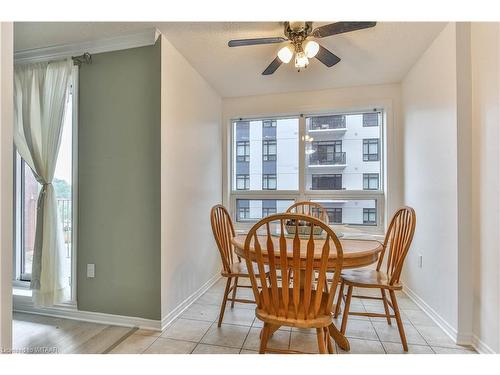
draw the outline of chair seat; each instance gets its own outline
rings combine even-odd
[[[399,290],[403,288],[400,284],[396,284],[390,285],[389,280],[385,272],[368,269],[356,269],[352,270],[345,270],[341,272],[341,277],[344,282],[349,285],[366,288],[382,288],[386,289]]]
[[[297,317],[295,319],[295,308],[293,302],[293,294],[292,290],[289,290],[288,314],[285,314],[285,308],[282,304],[279,309],[279,314],[272,313],[262,308],[261,306],[257,306],[256,310],[256,316],[264,322],[277,325],[281,325],[302,328],[320,328],[329,326],[332,322],[332,312],[335,306],[333,306],[331,311],[326,309],[328,294],[321,291],[318,293],[322,293],[320,306],[318,315],[313,318],[313,314],[314,302],[317,291],[312,291],[309,311],[307,319],[304,312],[303,297],[301,296],[299,304]],[[282,288],[279,288],[279,292],[280,296],[279,300],[282,301]],[[260,294],[261,305],[263,300],[262,290]]]
[[[224,271],[224,270],[221,272],[222,276],[229,277],[227,276],[236,277],[249,277],[248,271],[247,267],[246,262],[236,262],[232,264],[231,264],[229,273]],[[259,270],[257,264],[253,263],[253,271],[256,276],[259,276]],[[265,264],[264,268],[266,275],[269,271],[269,267]]]

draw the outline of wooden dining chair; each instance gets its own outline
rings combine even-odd
[[[210,216],[212,229],[217,246],[219,250],[222,262],[222,266],[221,275],[227,279],[219,316],[218,326],[221,326],[227,302],[231,300],[231,308],[233,308],[235,302],[244,303],[255,303],[254,300],[236,298],[238,288],[253,288],[249,285],[242,285],[237,283],[240,278],[249,278],[246,263],[241,261],[239,257],[234,254],[234,249],[231,241],[235,234],[234,227],[230,215],[224,206],[219,204],[212,207]],[[232,291],[232,297],[228,296]]]
[[[349,315],[376,317],[385,317],[391,326],[391,318],[395,318],[404,351],[408,351],[407,342],[395,292],[402,289],[400,282],[400,277],[404,261],[412,241],[416,224],[416,215],[414,209],[410,207],[402,207],[394,214],[385,237],[382,250],[375,270],[366,269],[348,270],[342,272],[340,290],[334,315],[336,319],[340,311],[341,298],[345,300],[345,304],[341,327],[341,332],[345,334]],[[352,297],[356,298],[382,300],[385,314],[366,312],[350,312],[350,303]],[[361,295],[353,295],[353,287],[362,288],[373,288],[380,289],[381,297]],[[386,271],[381,271],[386,252],[388,254]],[[348,286],[347,295],[344,295],[344,286]],[[386,297],[386,290],[389,294],[390,300]],[[393,310],[393,314],[390,313],[389,307]]]
[[[286,212],[291,213],[302,214],[315,217],[323,221],[328,224],[329,223],[329,219],[327,211],[322,205],[316,202],[306,201],[300,201],[295,203],[288,208]]]
[[[286,213],[269,216],[261,220],[250,229],[245,241],[244,252],[257,305],[255,317],[264,322],[261,338],[259,353],[272,352],[281,352],[298,353],[294,351],[289,351],[267,348],[267,343],[273,331],[280,326],[287,326],[305,328],[315,328],[320,353],[335,353],[334,345],[331,340],[328,328],[332,323],[332,311],[334,299],[341,273],[337,271],[332,281],[328,284],[328,288],[324,288],[328,266],[341,271],[343,260],[343,250],[338,238],[328,225],[319,219],[307,215]],[[290,249],[285,236],[285,226],[291,219],[296,225],[294,238],[290,240],[292,245]],[[302,240],[298,234],[298,222],[311,225],[311,235]],[[315,226],[323,229],[326,237],[318,238],[312,235]],[[271,228],[279,228],[279,234],[273,234]],[[269,266],[269,276],[265,277],[266,264]],[[258,275],[252,271],[257,264]],[[336,255],[332,261],[331,255],[335,251]],[[277,277],[279,270],[282,278]],[[292,270],[294,276],[292,281],[291,276]],[[259,282],[262,287],[258,289]]]

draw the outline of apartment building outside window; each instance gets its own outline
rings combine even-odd
[[[376,223],[376,209],[372,208],[364,208],[363,211],[363,223],[369,225],[375,225]]]
[[[333,141],[318,141],[312,143],[312,153],[310,159],[311,164],[345,164],[345,153],[342,152],[342,140],[335,140]]]
[[[363,114],[363,127],[367,127],[378,126],[379,124],[379,114],[375,112],[373,113],[367,113]]]
[[[236,186],[237,190],[247,190],[249,189],[250,181],[250,176],[247,174],[240,174],[236,176]]]
[[[363,161],[379,161],[379,139],[364,139],[363,142]]]
[[[342,190],[342,174],[312,174],[312,190]]]
[[[363,190],[378,190],[379,188],[379,174],[377,173],[364,173],[363,176]]]
[[[383,112],[370,110],[363,112],[348,112],[325,115],[308,114],[286,117],[239,119],[231,122],[231,170],[230,210],[234,216],[237,227],[248,228],[251,223],[271,214],[283,212],[293,203],[300,200],[309,200],[321,203],[328,211],[331,225],[341,224],[360,225],[375,231],[382,230],[383,218],[384,192],[381,177],[383,175],[381,146],[383,137]],[[243,162],[238,160],[238,142],[249,142],[249,162]],[[365,163],[364,154],[375,154],[376,157],[369,156],[371,163]],[[241,175],[245,175],[244,190],[238,188],[243,185]],[[365,209],[369,211],[366,218]]]
[[[265,190],[276,190],[277,186],[276,181],[276,175],[274,174],[264,174],[263,177],[263,182],[262,189]]]
[[[276,150],[277,143],[276,145],[276,140],[263,140],[263,161],[276,161],[276,155],[277,149]]]
[[[237,152],[237,160],[241,162],[249,162],[250,160],[250,143],[247,141],[239,141],[236,148]]]
[[[326,208],[327,213],[328,215],[330,225],[331,224],[342,224],[342,208],[338,207],[334,207],[336,208]]]

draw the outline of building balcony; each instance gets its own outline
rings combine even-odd
[[[344,168],[346,167],[346,152],[337,152],[327,157],[318,157],[315,152],[310,156],[309,161],[308,167],[313,168]]]

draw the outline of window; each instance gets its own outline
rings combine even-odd
[[[250,176],[247,174],[240,174],[236,176],[237,186],[237,190],[248,190],[249,188],[250,180]]]
[[[342,190],[342,174],[312,174],[312,190]]]
[[[233,151],[232,174],[232,190],[246,190],[254,191],[267,190],[286,190],[291,191],[298,190],[299,176],[299,135],[299,117],[292,118],[263,119],[251,120],[239,120],[233,122],[233,143],[232,147]],[[242,179],[236,176],[248,175],[249,180],[245,189],[242,188],[243,183],[238,181]],[[240,162],[242,153],[249,156],[245,159],[249,162]],[[270,121],[273,125],[269,125]]]
[[[263,161],[276,161],[276,154],[277,148],[276,150],[277,143],[276,145],[276,140],[263,140]]]
[[[342,224],[342,208],[326,208],[327,213],[328,215],[330,225],[331,224]]]
[[[286,117],[242,119],[232,121],[231,137],[232,143],[228,148],[231,152],[231,186],[228,203],[234,216],[236,226],[242,229],[248,229],[252,223],[268,215],[283,212],[295,201],[304,200],[317,201],[327,209],[331,223],[364,226],[367,231],[382,232],[384,205],[383,166],[381,149],[383,137],[383,116],[381,112],[359,111],[317,115],[309,114]],[[239,142],[248,142],[251,159],[248,163],[237,162]],[[365,153],[369,156],[370,163],[363,163]],[[372,213],[366,217],[365,209]]]
[[[363,208],[363,224],[368,225],[376,225],[376,208]]]
[[[250,143],[247,141],[239,141],[236,148],[237,150],[237,161],[240,162],[249,162],[250,160]]]
[[[341,129],[346,127],[346,115],[331,115],[329,116],[317,116],[309,118],[309,129],[314,131],[315,130],[322,130]]]
[[[363,176],[363,189],[366,190],[378,190],[379,188],[379,174],[377,173],[364,173]]]
[[[14,255],[14,278],[16,282],[26,282],[31,281],[32,265],[37,219],[37,202],[41,186],[35,178],[33,172],[29,166],[16,150],[14,160],[15,164],[14,169],[15,194],[14,207],[15,238]],[[61,263],[67,283],[66,287],[71,290],[71,281],[73,266],[73,210],[74,206],[73,193],[73,167],[74,163],[73,154],[73,105],[78,102],[71,89],[67,99],[58,155],[52,184],[56,195],[56,201],[63,232],[63,242],[65,249],[65,255]],[[74,300],[73,289],[68,299]]]
[[[274,120],[264,120],[263,123],[263,127],[266,128],[276,128],[276,121]]]
[[[345,154],[342,150],[342,140],[337,140],[333,141],[318,141],[312,143],[312,151],[310,154],[310,164],[322,165],[345,164],[346,159]]]
[[[363,127],[375,127],[379,125],[379,113],[375,112],[373,113],[367,113],[363,114]]]
[[[276,190],[277,186],[276,175],[274,174],[264,174],[263,177],[263,182],[262,189],[265,190]]]
[[[363,139],[363,161],[379,161],[379,140],[377,139]]]
[[[277,199],[236,199],[236,221],[240,222],[243,221],[257,221],[268,215],[285,212],[289,206],[293,204],[295,200]]]

